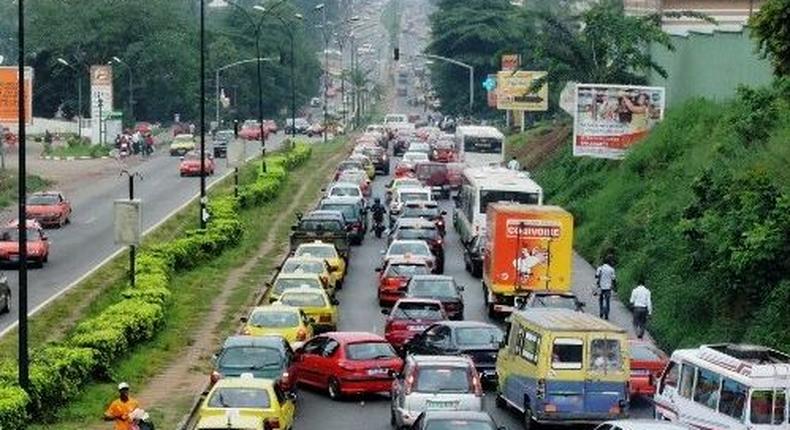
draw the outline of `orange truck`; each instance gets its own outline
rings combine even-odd
[[[483,254],[483,284],[486,291],[486,305],[491,316],[512,312],[516,297],[527,297],[531,291],[569,292],[571,288],[572,251],[573,233],[573,217],[569,212],[557,206],[541,205],[529,205],[506,203],[488,204],[487,214],[486,245]]]

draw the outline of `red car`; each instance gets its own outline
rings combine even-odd
[[[27,200],[27,218],[35,220],[43,227],[61,227],[70,222],[70,217],[72,210],[70,203],[59,191],[49,191],[47,192],[38,192],[31,195]]]
[[[279,130],[279,128],[275,120],[264,120],[263,122],[265,131],[270,134],[276,134]]]
[[[27,260],[41,267],[48,261],[49,249],[49,244],[47,236],[37,221],[33,220],[26,220],[27,232]],[[9,264],[15,264],[19,262],[18,229],[18,221],[13,221],[0,231],[0,263]]]
[[[447,164],[448,170],[448,179],[450,186],[451,190],[459,190],[461,186],[462,182],[462,173],[465,166],[463,163],[452,162]]]
[[[200,154],[196,152],[189,152],[182,157],[179,167],[180,176],[200,176],[201,172]],[[213,175],[215,171],[215,164],[212,156],[209,153],[205,158],[204,163],[204,167],[206,175]]]
[[[448,319],[442,304],[439,300],[415,298],[402,298],[396,302],[392,309],[382,309],[382,313],[388,316],[386,321],[385,330],[385,337],[397,350],[402,350],[403,346],[417,334],[422,332],[435,322]]]
[[[135,131],[138,131],[143,134],[147,134],[152,133],[152,126],[150,123],[146,122],[138,122],[135,126]]]
[[[361,332],[330,332],[315,337],[308,341],[295,352],[294,378],[297,383],[327,390],[330,398],[338,400],[345,396],[377,393],[390,391],[394,375],[402,371],[403,361],[388,342],[382,337],[376,334]]]
[[[257,141],[261,139],[261,128],[260,123],[256,122],[246,121],[239,132],[239,138],[250,141]],[[264,139],[268,136],[268,132],[264,123],[263,131],[264,135]]]
[[[394,178],[409,177],[414,177],[415,175],[414,164],[408,163],[403,161],[399,161],[396,165],[394,172]]]
[[[394,257],[385,261],[383,268],[377,268],[379,275],[378,299],[381,306],[391,306],[405,295],[406,288],[412,276],[431,273],[431,269],[426,261],[420,258],[406,257]]]
[[[667,355],[650,342],[642,340],[630,339],[631,365],[631,373],[629,384],[631,397],[640,395],[651,396],[655,394],[656,390],[655,384],[664,368],[667,364],[669,359]]]

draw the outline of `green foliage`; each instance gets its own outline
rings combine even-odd
[[[18,178],[15,172],[6,171],[0,171],[0,208],[4,208],[16,202],[18,194]],[[43,190],[52,185],[52,181],[49,180],[37,175],[28,175],[27,176],[27,189],[30,193]]]
[[[790,340],[786,332],[786,307],[790,293],[790,172],[786,171],[790,161],[790,107],[781,82],[771,88],[739,91],[739,98],[723,104],[696,99],[668,112],[664,121],[622,161],[573,158],[569,143],[535,172],[550,201],[570,209],[577,223],[575,246],[589,260],[595,262],[612,249],[618,259],[618,276],[622,281],[621,298],[627,299],[638,277],[644,274],[653,293],[655,313],[650,323],[653,335],[668,349],[710,342],[736,341],[757,342],[790,352]]]
[[[23,429],[27,414],[40,421],[52,416],[53,409],[63,405],[77,394],[83,385],[92,378],[111,378],[113,364],[131,349],[153,338],[167,319],[168,303],[173,293],[169,288],[169,280],[175,272],[188,270],[215,257],[224,250],[239,243],[244,232],[238,211],[243,207],[252,207],[269,201],[280,191],[288,171],[302,164],[310,157],[312,147],[297,144],[294,149],[282,155],[267,158],[268,172],[259,175],[254,183],[243,188],[246,197],[220,196],[209,203],[210,221],[206,229],[189,231],[183,237],[145,249],[138,255],[136,265],[136,285],[122,293],[123,299],[103,310],[99,315],[79,323],[64,342],[68,346],[48,345],[34,354],[31,366],[31,388],[28,400],[16,385],[17,368],[15,363],[6,363],[0,366],[0,394],[9,393],[9,400],[0,397],[0,429]],[[265,188],[265,198],[255,194]]]
[[[752,37],[758,42],[758,50],[762,52],[763,56],[770,58],[777,76],[790,75],[790,0],[767,0],[751,18],[749,23],[752,30]]]

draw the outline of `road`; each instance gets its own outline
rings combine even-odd
[[[49,261],[42,269],[30,269],[28,273],[29,283],[29,310],[34,311],[99,266],[122,247],[114,243],[112,206],[115,199],[124,199],[128,197],[128,178],[119,175],[122,168],[119,163],[118,175],[101,178],[90,186],[79,190],[68,196],[73,206],[71,224],[59,229],[47,230],[51,246]],[[178,172],[179,157],[169,157],[166,150],[131,169],[141,174],[143,178],[135,183],[135,196],[143,200],[143,229],[150,229],[199,194],[199,177],[181,178]],[[0,316],[0,335],[16,325],[18,313],[18,278],[15,270],[6,270],[13,296],[11,312]],[[217,161],[215,176],[207,178],[208,185],[216,182],[228,169],[223,158]],[[277,150],[285,137],[281,132],[267,140],[267,150]],[[249,142],[247,149],[248,156],[256,154],[261,150],[258,142]]]

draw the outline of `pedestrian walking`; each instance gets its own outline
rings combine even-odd
[[[133,398],[129,395],[130,388],[127,382],[121,382],[118,386],[119,398],[112,402],[104,414],[104,420],[114,422],[114,430],[135,430],[135,423],[131,413],[140,407],[137,400]]]
[[[599,297],[599,317],[606,320],[609,319],[611,295],[612,290],[616,290],[616,275],[614,267],[614,258],[610,255],[604,259],[604,263],[596,269],[596,273],[597,293]]]
[[[644,277],[640,277],[637,287],[633,289],[631,293],[630,302],[633,308],[633,322],[634,328],[639,339],[643,338],[648,317],[652,314],[652,307],[651,292],[645,285],[645,281]]]
[[[521,170],[521,166],[519,162],[515,156],[513,156],[511,160],[507,163],[507,168],[511,170],[517,170],[515,171]]]

